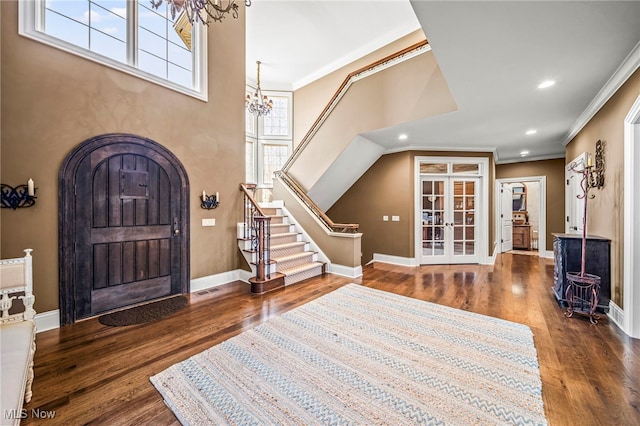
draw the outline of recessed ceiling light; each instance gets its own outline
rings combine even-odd
[[[525,157],[529,155],[529,151],[525,150],[524,150],[520,152],[521,157]]]
[[[540,89],[547,88],[552,86],[556,83],[555,82],[554,80],[547,80],[545,81],[544,81],[537,86]]]
[[[526,135],[532,135],[538,132],[536,131],[538,130],[532,129],[526,131]]]
[[[403,133],[404,134],[400,134],[398,137],[399,140],[406,140],[408,139],[408,135]]]

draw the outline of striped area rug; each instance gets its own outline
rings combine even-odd
[[[150,380],[183,425],[223,424],[244,425],[313,425],[317,424],[392,425],[424,424],[429,425],[546,425],[537,357],[531,330],[527,326],[446,307],[354,284],[350,284],[227,340],[154,376]]]

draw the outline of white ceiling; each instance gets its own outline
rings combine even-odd
[[[564,143],[591,116],[588,107],[615,73],[628,75],[640,65],[640,1],[495,1],[441,1],[405,0],[385,1],[255,0],[247,12],[247,79],[255,79],[255,60],[262,60],[261,84],[264,89],[293,90],[422,26],[458,106],[458,111],[372,131],[362,136],[384,147],[387,152],[411,148],[435,149],[495,150],[499,162],[521,161],[520,150],[529,150],[528,160],[564,156]],[[546,79],[556,80],[556,85],[545,90],[536,89],[537,84]],[[401,143],[397,139],[398,133],[406,133],[410,137]],[[537,129],[536,135],[525,136],[527,129]],[[618,70],[626,60],[626,67]]]

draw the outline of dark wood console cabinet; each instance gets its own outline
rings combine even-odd
[[[566,306],[565,294],[567,285],[566,272],[580,272],[581,266],[581,254],[582,234],[564,234],[554,233],[553,249],[554,253],[554,281],[552,289],[559,304]],[[601,278],[598,306],[598,311],[608,313],[610,297],[610,240],[602,237],[592,235],[587,237],[585,271],[587,273],[596,275]]]

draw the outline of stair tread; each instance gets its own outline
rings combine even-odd
[[[313,268],[322,267],[323,263],[321,262],[311,262],[306,264],[297,266],[292,268],[280,271],[282,273],[286,276],[301,272],[306,271]]]

